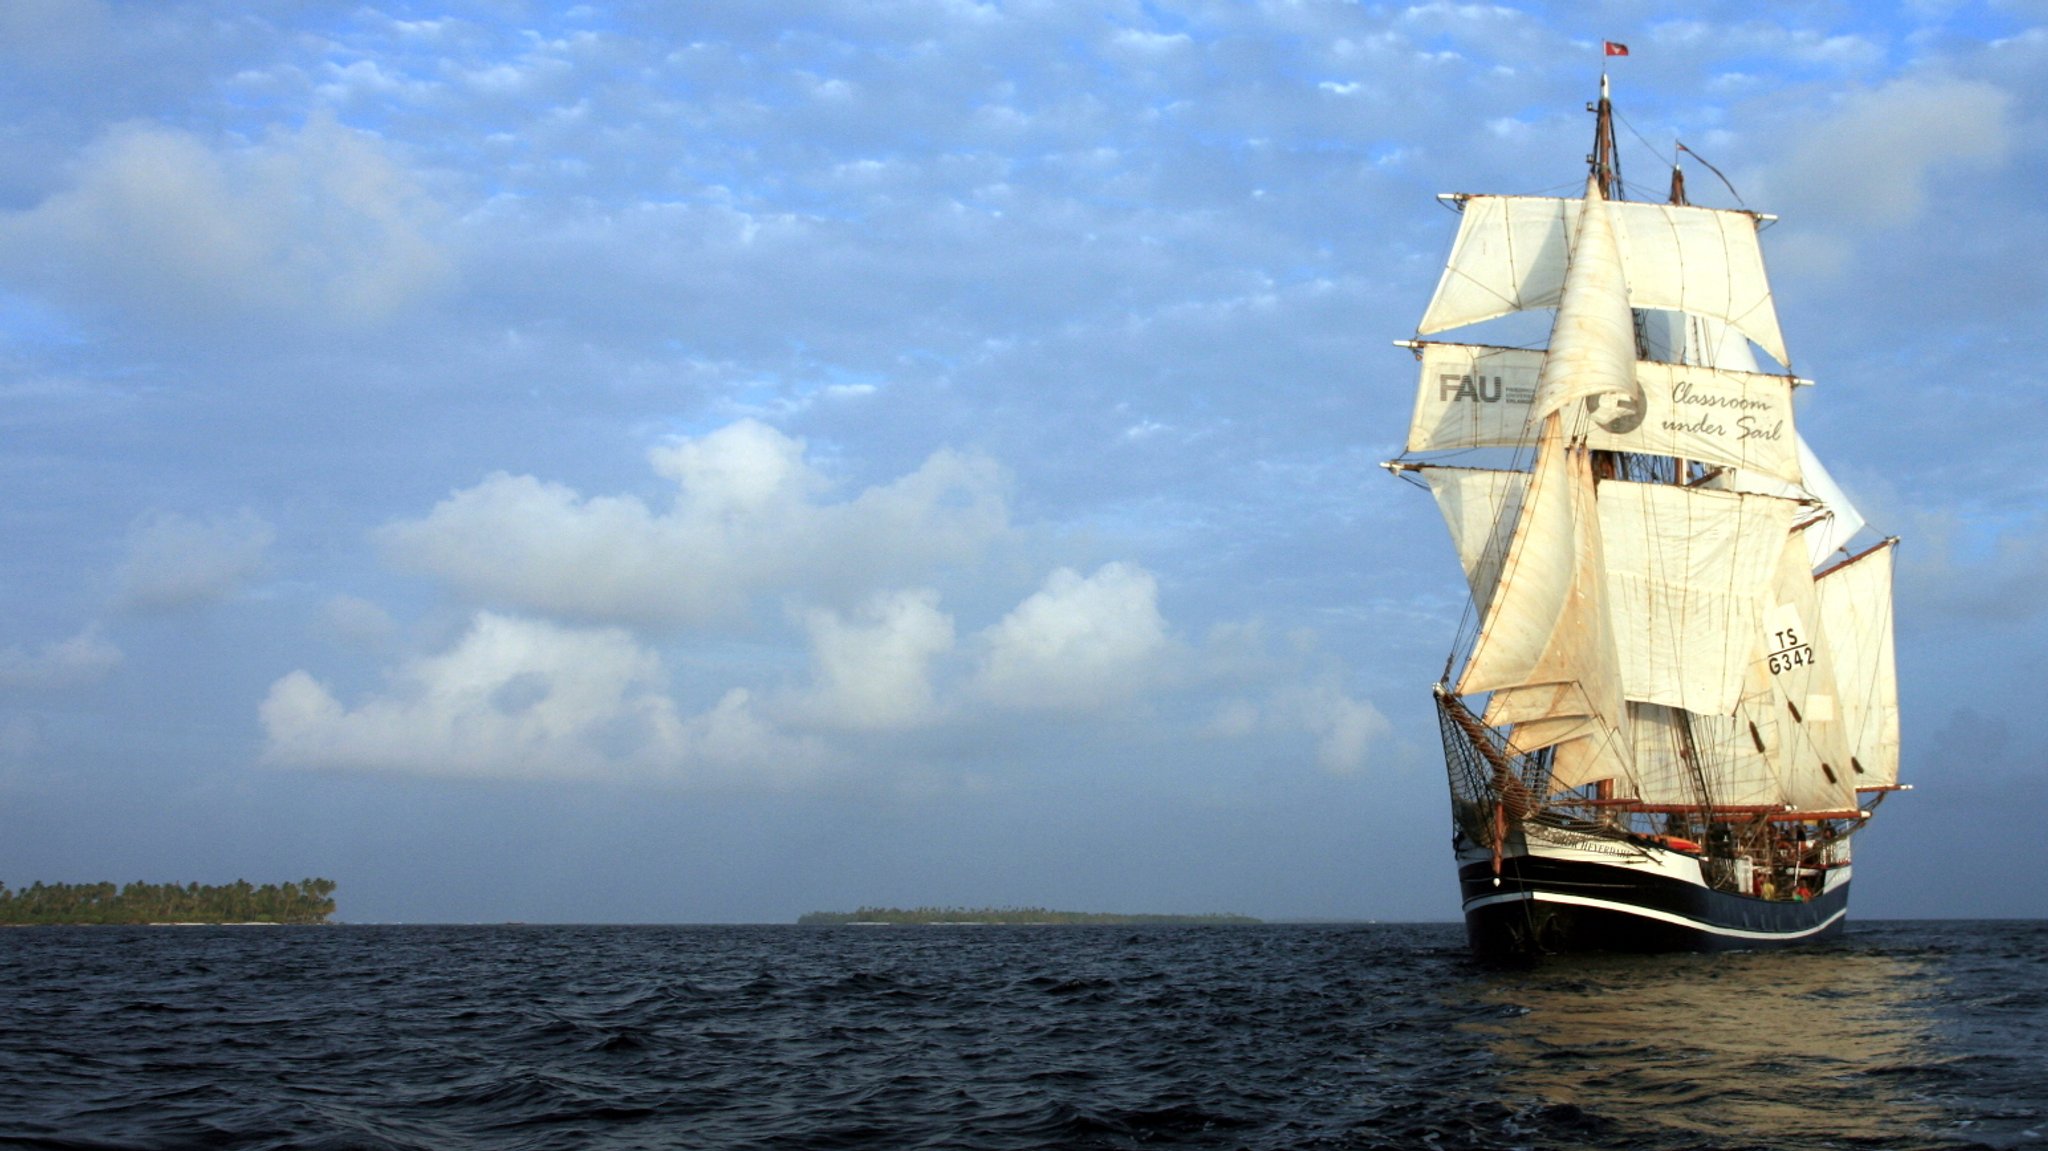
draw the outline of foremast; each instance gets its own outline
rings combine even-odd
[[[1580,199],[1449,196],[1465,214],[1456,246],[1418,332],[1424,335],[1526,309],[1557,309],[1543,349],[1410,341],[1423,368],[1407,453],[1389,467],[1421,475],[1437,497],[1468,575],[1475,611],[1435,690],[1460,833],[1501,860],[1504,846],[1531,823],[1625,845],[1657,836],[1699,851],[1716,886],[1737,887],[1735,858],[1765,862],[1786,838],[1817,843],[1810,862],[1846,861],[1846,838],[1897,780],[1897,706],[1890,651],[1890,539],[1833,564],[1862,523],[1792,428],[1792,375],[1760,370],[1750,344],[1788,364],[1755,235],[1765,216],[1690,207],[1675,166],[1668,205],[1624,203],[1607,79],[1603,74],[1586,190]],[[1418,453],[1506,448],[1507,467],[1436,466]]]

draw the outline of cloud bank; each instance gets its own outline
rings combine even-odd
[[[481,606],[461,637],[443,651],[413,655],[385,673],[385,685],[351,704],[305,669],[275,680],[259,711],[272,765],[473,777],[621,779],[690,787],[781,787],[853,776],[886,755],[889,741],[933,732],[986,741],[1012,717],[1055,716],[1110,732],[1133,715],[1203,690],[1219,674],[1173,635],[1155,574],[1131,560],[1103,562],[1090,573],[1059,565],[1012,605],[965,630],[933,581],[949,573],[971,586],[989,577],[992,553],[1014,559],[1031,537],[1008,524],[1002,467],[987,459],[941,449],[910,473],[841,498],[797,439],[750,417],[697,437],[669,440],[647,453],[654,472],[675,486],[665,505],[627,495],[585,496],[562,484],[499,473],[377,533],[390,562]],[[1256,725],[1261,736],[1308,736],[1315,760],[1333,771],[1357,770],[1384,724],[1371,708],[1307,678]],[[344,638],[389,642],[397,626],[377,604],[351,596],[329,601],[324,615]],[[796,645],[808,653],[801,666],[705,657],[742,639],[765,652]],[[763,599],[782,601],[781,614],[753,611]],[[692,713],[684,698],[718,701]]]
[[[583,496],[563,485],[499,473],[448,497],[423,518],[390,525],[380,539],[400,567],[437,578],[484,602],[575,618],[652,625],[706,624],[744,610],[754,596],[788,591],[825,598],[948,563],[970,561],[1007,527],[1003,474],[987,459],[942,450],[906,476],[842,500],[830,499],[830,483],[804,458],[805,443],[755,420],[742,420],[703,437],[675,442],[648,453],[653,470],[676,485],[665,506],[653,507],[635,496]]]

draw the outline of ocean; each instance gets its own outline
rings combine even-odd
[[[1167,927],[426,926],[39,928],[0,929],[0,1147],[412,1149],[753,1148],[1522,1148],[1733,1149],[2034,1147],[2048,1139],[2048,922],[1857,922],[1839,942],[1780,953],[1595,958],[1522,970],[1491,970],[1469,959],[1456,924]]]

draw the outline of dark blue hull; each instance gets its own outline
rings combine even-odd
[[[1503,859],[1498,877],[1490,860],[1466,863],[1459,871],[1469,941],[1477,954],[1488,959],[1520,960],[1547,954],[1595,951],[1646,952],[1744,950],[1783,947],[1816,941],[1840,932],[1845,921],[1850,887],[1846,877],[1824,892],[1804,901],[1772,900],[1722,891],[1641,869],[1576,860],[1512,854]]]

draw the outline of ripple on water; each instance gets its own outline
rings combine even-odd
[[[0,934],[0,1145],[54,1147],[415,1148],[842,1147],[1047,1148],[1621,1148],[1640,1149],[2021,1147],[2040,1144],[2048,1070],[2048,930],[2037,924],[1861,924],[1838,945],[1771,954],[1613,958],[1502,973],[1469,962],[1456,926],[979,929],[617,928],[27,929]]]

